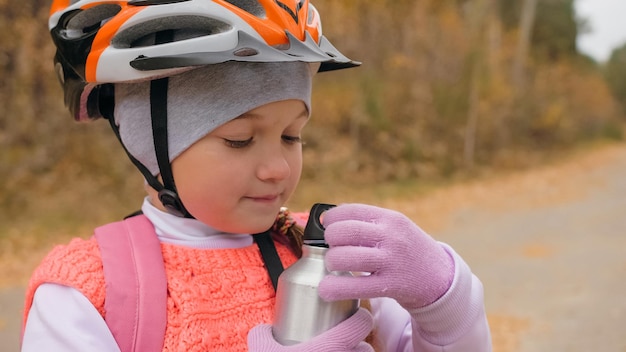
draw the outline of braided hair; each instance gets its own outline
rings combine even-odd
[[[299,258],[302,256],[302,249],[304,234],[304,229],[296,223],[288,209],[284,207],[280,209],[272,228],[272,232],[275,236],[275,240],[288,245],[295,255]]]

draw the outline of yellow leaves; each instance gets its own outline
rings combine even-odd
[[[522,156],[536,146],[533,139],[538,130],[546,143],[571,145],[582,139],[595,138],[602,127],[619,122],[617,106],[599,72],[579,68],[571,59],[554,63],[527,61],[528,92],[519,95],[510,80],[517,39],[515,24],[502,24],[494,13],[470,13],[459,1],[429,0],[317,0],[313,3],[321,13],[325,34],[341,52],[364,63],[360,68],[321,74],[316,77],[313,101],[313,119],[303,134],[307,141],[305,166],[312,177],[327,174],[335,178],[350,178],[357,171],[361,178],[378,181],[418,177],[429,180],[453,174],[463,167],[460,161],[468,116],[477,116],[475,141],[477,165],[494,165],[503,151]],[[62,94],[53,71],[54,48],[47,32],[47,9],[29,1],[20,6],[18,0],[0,0],[0,104],[4,109],[0,119],[0,208],[14,207],[12,215],[24,209],[54,209],[34,206],[36,196],[61,197],[60,203],[70,208],[82,209],[81,199],[107,195],[109,208],[120,202],[115,195],[132,193],[133,186],[124,182],[125,177],[138,177],[103,120],[77,129],[63,107]],[[64,195],[61,187],[76,187],[76,195]]]
[[[611,97],[607,84],[598,73],[577,69],[572,63],[566,62],[536,68],[536,78],[533,86],[534,100],[538,105],[540,113],[535,122],[536,127],[544,129],[553,128],[560,123],[565,132],[572,134],[568,138],[572,138],[577,134],[593,131],[594,126],[618,119],[618,111],[616,102]]]
[[[410,69],[415,66],[416,60],[414,57],[411,57],[403,53],[392,53],[385,61],[384,66],[389,69],[396,70]]]
[[[567,108],[562,100],[559,100],[548,103],[548,105],[539,116],[539,117],[533,120],[531,124],[531,128],[535,131],[549,131],[553,130],[558,127],[561,120],[565,117]]]

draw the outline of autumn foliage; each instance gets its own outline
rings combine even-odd
[[[364,62],[360,68],[321,74],[317,77],[312,120],[305,133],[305,178],[337,182],[353,181],[356,174],[360,183],[416,179],[432,180],[486,167],[520,167],[545,154],[573,147],[592,139],[621,139],[624,116],[610,91],[598,65],[579,54],[568,43],[577,35],[575,26],[554,37],[546,36],[554,17],[536,16],[533,28],[543,29],[534,42],[531,34],[526,51],[520,51],[522,7],[510,7],[513,2],[490,0],[319,0],[314,2],[324,20],[324,34],[349,57]],[[39,0],[0,0],[0,103],[4,109],[0,119],[0,223],[5,223],[16,215],[35,212],[53,222],[60,222],[89,213],[119,216],[139,203],[142,182],[103,120],[84,125],[73,122],[63,105],[61,90],[53,70],[52,59],[54,52],[47,28],[48,2]],[[573,21],[570,13],[564,13],[563,24]],[[572,1],[561,0],[566,9]]]

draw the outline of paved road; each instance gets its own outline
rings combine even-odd
[[[437,232],[438,238],[451,244],[468,262],[484,283],[486,290],[486,303],[494,335],[494,344],[496,352],[585,351],[626,352],[626,147],[606,151],[597,158],[591,157],[570,163],[566,167],[535,172],[532,176],[511,178],[520,182],[518,187],[510,187],[516,183],[485,185],[482,196],[474,198],[475,202],[452,212],[446,226]],[[528,185],[534,181],[536,186]]]
[[[486,303],[494,340],[494,352],[581,352],[585,351],[626,352],[626,145],[602,149],[573,159],[564,164],[451,188],[415,200],[389,202],[415,219],[438,239],[450,243],[466,260],[483,281],[486,289]],[[0,290],[0,351],[17,351],[23,289],[19,287]]]
[[[23,301],[24,289],[19,287],[0,289],[0,351],[4,352],[17,351],[19,350],[19,343],[21,316]]]

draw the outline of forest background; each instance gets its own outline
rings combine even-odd
[[[305,131],[305,163],[303,182],[309,188],[298,192],[292,206],[302,210],[313,201],[324,201],[324,195],[341,193],[352,199],[362,199],[365,194],[391,196],[458,179],[475,178],[495,170],[514,170],[539,164],[590,144],[623,140],[626,120],[626,46],[616,49],[607,63],[599,64],[576,50],[576,36],[587,29],[584,19],[576,17],[573,0],[318,0],[314,2],[324,20],[324,34],[349,57],[363,62],[362,67],[317,76],[312,120]],[[104,120],[85,124],[73,122],[63,104],[62,92],[52,65],[54,50],[47,30],[48,0],[0,0],[0,104],[3,108],[0,117],[0,256],[12,253],[18,248],[45,246],[59,234],[89,234],[93,225],[121,218],[139,207],[143,194],[141,177],[130,163]]]

